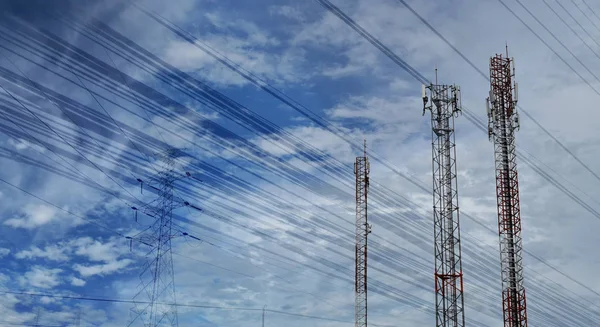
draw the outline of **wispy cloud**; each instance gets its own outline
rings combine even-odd
[[[93,265],[89,265],[75,264],[72,268],[77,271],[84,277],[88,277],[96,275],[104,275],[111,274],[117,272],[130,265],[133,261],[129,259],[122,259],[108,262],[104,264]]]
[[[51,269],[45,268],[41,266],[33,266],[30,270],[25,272],[23,276],[19,277],[19,281],[21,285],[25,286],[38,287],[38,288],[47,289],[55,287],[62,283],[62,279],[60,274],[64,270],[56,268]]]
[[[166,70],[158,70],[163,80],[113,53],[117,67],[171,98],[153,98],[124,85],[114,88],[121,76],[81,76],[99,96],[102,108],[88,92],[21,59],[16,60],[35,80],[90,107],[76,114],[90,119],[79,128],[41,97],[26,102],[78,150],[71,148],[37,120],[15,109],[20,126],[1,119],[5,147],[32,160],[1,153],[2,177],[62,207],[109,228],[105,230],[10,188],[2,188],[4,239],[15,244],[0,250],[5,277],[1,286],[126,298],[135,294],[142,259],[130,256],[127,241],[113,232],[128,235],[147,226],[148,216],[135,221],[130,208],[155,196],[145,183],[142,195],[136,178],[147,180],[154,170],[104,112],[105,108],[142,150],[152,153],[163,144],[190,146],[198,158],[185,161],[205,181],[201,186],[178,180],[178,193],[202,207],[205,213],[192,214],[182,207],[176,212],[177,235],[184,231],[204,240],[174,238],[174,251],[190,258],[174,256],[177,297],[187,303],[268,308],[353,321],[353,305],[354,159],[358,154],[346,141],[258,88],[250,87],[247,80],[131,7],[106,19],[108,24],[162,59],[223,92],[209,94],[200,89],[184,94],[177,86],[178,73],[167,78]],[[429,117],[423,117],[418,84],[369,43],[316,3],[274,2],[259,6],[219,1],[154,1],[141,2],[166,16],[238,64],[274,84],[324,119],[357,145],[367,138],[371,162],[370,219],[372,223],[370,315],[375,323],[406,326],[433,324],[431,195],[413,184],[431,187],[431,147]],[[462,2],[450,4],[439,2],[421,3],[415,8],[485,72],[490,54],[504,51],[504,39],[516,55],[522,105],[594,168],[599,162],[596,123],[595,97],[520,24],[505,24],[514,18],[495,2]],[[456,117],[457,150],[467,314],[473,325],[492,326],[501,324],[498,277],[497,229],[492,144],[463,117]],[[594,288],[593,242],[596,238],[590,213],[572,202],[531,169],[519,162],[525,243],[527,249]],[[437,66],[441,81],[461,85],[464,105],[484,119],[483,100],[489,87],[486,81],[397,1],[355,1],[334,3],[429,78]],[[588,291],[574,284],[571,293],[553,284],[536,283],[528,283],[532,322],[570,320],[573,326],[593,326],[600,311],[590,307],[591,321],[578,314],[577,302],[595,301]],[[518,148],[532,153],[593,197],[598,183],[526,119],[518,136]],[[48,324],[72,322],[75,302],[21,297],[1,297],[0,315],[31,323],[34,305],[45,306]],[[260,322],[260,313],[180,308],[181,322],[197,323],[200,318],[216,325]],[[129,306],[89,304],[84,314],[91,322],[112,326],[127,323]],[[171,100],[181,102],[232,131],[242,140],[235,146],[211,135],[217,127],[178,113]],[[229,103],[225,95],[256,112],[255,129],[229,119],[245,113],[237,107],[227,115],[213,110],[216,103]],[[565,284],[567,279],[525,255],[526,277],[543,275]],[[268,314],[269,325],[319,326],[315,319]],[[565,30],[551,26],[591,67],[600,66]],[[70,38],[109,66],[113,65],[103,49],[81,36]],[[57,155],[38,146],[17,127],[22,127],[49,144]],[[320,154],[304,153],[307,147],[315,148],[336,159],[320,160]],[[536,7],[536,14],[552,23],[550,13]],[[91,82],[108,83],[110,91],[126,90],[116,95]],[[70,71],[43,63],[77,81]],[[414,180],[410,181],[389,169],[390,165]],[[6,95],[1,104],[18,108]],[[341,326],[345,323],[323,322],[323,326]],[[59,25],[52,27],[58,33],[67,27]],[[84,72],[92,74],[93,68],[84,65]],[[560,303],[547,299],[568,298]],[[16,69],[0,59],[0,65]],[[159,134],[154,124],[165,128]],[[28,306],[15,309],[20,301]]]

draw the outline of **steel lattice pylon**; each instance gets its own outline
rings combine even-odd
[[[463,281],[459,219],[454,128],[454,118],[460,111],[460,92],[458,87],[451,85],[439,85],[431,84],[427,86],[423,85],[422,93],[424,105],[423,115],[427,109],[431,112],[432,140],[433,198],[434,242],[435,271],[434,273],[435,285],[436,327],[464,327],[464,310]],[[431,103],[426,92],[429,91]]]
[[[133,325],[136,321],[141,321],[145,327],[178,326],[178,321],[174,283],[174,275],[171,246],[171,241],[174,237],[182,235],[180,231],[174,232],[172,228],[172,213],[174,209],[184,206],[189,206],[195,209],[200,209],[179,198],[174,196],[174,182],[182,177],[174,172],[174,159],[178,154],[178,150],[169,150],[159,156],[158,164],[161,166],[156,176],[149,181],[145,186],[156,192],[157,198],[140,208],[132,207],[135,212],[136,220],[138,211],[151,218],[152,222],[145,230],[131,239],[149,247],[149,249],[144,248],[146,261],[140,274],[139,290],[134,297],[135,307],[131,309],[132,316],[129,325]],[[191,176],[188,172],[186,176]]]
[[[501,54],[490,58],[490,72],[491,86],[490,95],[487,99],[487,105],[489,120],[489,136],[494,143],[498,223],[500,242],[503,313],[504,327],[527,327],[526,301],[523,272],[521,226],[519,196],[518,177],[516,163],[516,153],[514,132],[519,128],[518,114],[515,109],[518,95],[517,84],[512,82],[514,75],[514,65],[513,60],[508,58],[508,50],[505,59]]]
[[[366,142],[365,140],[364,151],[364,156],[356,158],[354,169],[354,173],[356,177],[356,226],[355,269],[355,327],[367,327],[367,243],[368,235],[371,231],[371,227],[368,223],[367,214],[367,196],[369,185],[369,177],[370,167],[366,151]]]

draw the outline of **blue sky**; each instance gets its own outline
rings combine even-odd
[[[382,326],[410,326],[434,324],[431,194],[431,143],[428,116],[423,116],[419,82],[316,1],[139,0],[135,7],[125,1],[5,3],[0,28],[0,166],[0,202],[0,325],[38,323],[51,326],[75,326],[81,311],[80,326],[124,326],[131,320],[132,303],[78,300],[71,297],[129,300],[137,293],[145,246],[131,243],[125,237],[138,235],[151,221],[141,215],[137,224],[131,206],[139,207],[156,197],[146,185],[142,194],[137,178],[149,182],[160,165],[153,156],[171,146],[186,151],[174,167],[178,174],[193,173],[177,182],[177,195],[203,210],[176,209],[174,230],[195,236],[173,238],[173,265],[179,320],[181,326],[258,326],[266,304],[266,326],[349,326],[353,324],[353,264],[354,178],[351,167],[363,138],[368,140],[371,163],[369,305],[369,323]],[[531,326],[593,326],[600,321],[596,249],[598,163],[597,104],[599,80],[592,73],[600,67],[600,21],[581,0],[568,3],[540,0],[520,4],[517,0],[406,2],[461,53],[457,53],[418,19],[400,0],[351,0],[331,1],[409,65],[430,80],[437,66],[441,82],[460,84],[466,115],[456,119],[456,127],[466,312],[469,325],[502,326],[492,143],[468,118],[486,121],[484,102],[490,85],[477,69],[487,75],[490,55],[504,52],[505,43],[516,62],[522,122],[518,137],[526,286]],[[553,137],[580,160],[566,152]],[[184,32],[179,36],[169,26]]]

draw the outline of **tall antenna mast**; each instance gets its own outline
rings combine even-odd
[[[460,91],[458,87],[453,85],[445,85],[432,84],[422,86],[422,96],[424,105],[423,116],[428,109],[431,113],[432,141],[433,198],[435,282],[436,327],[464,327],[464,313],[463,280],[462,266],[457,185],[456,158],[454,127],[454,117],[460,113]],[[436,71],[436,84],[437,82],[437,68]]]
[[[506,59],[500,53],[490,58],[490,78],[491,90],[486,102],[489,121],[488,129],[489,137],[494,143],[495,166],[498,221],[501,263],[502,292],[504,327],[527,327],[526,298],[525,294],[522,257],[522,245],[518,177],[516,162],[516,149],[514,132],[519,129],[519,119],[517,111],[515,110],[518,99],[518,84],[512,81],[515,75],[514,64],[514,59],[508,58],[508,48],[506,48]]]
[[[367,215],[367,196],[369,185],[369,178],[370,166],[366,151],[366,139],[364,143],[363,157],[356,157],[356,161],[354,167],[354,173],[356,177],[356,216],[355,275],[355,327],[367,327],[367,242],[368,234],[371,233],[371,225],[368,224]]]

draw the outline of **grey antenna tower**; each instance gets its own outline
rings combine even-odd
[[[158,173],[146,182],[141,179],[137,179],[144,188],[156,193],[157,198],[139,208],[133,207],[135,218],[138,222],[138,212],[152,219],[150,225],[137,235],[130,238],[131,245],[133,240],[151,248],[145,253],[146,261],[140,274],[139,290],[133,298],[135,305],[131,310],[131,319],[128,326],[141,323],[145,327],[178,326],[174,280],[174,272],[171,247],[171,240],[183,233],[172,230],[172,214],[174,209],[185,206],[201,211],[198,207],[174,195],[175,182],[182,178],[191,177],[191,173],[180,174],[176,173],[174,168],[175,158],[181,156],[182,152],[176,149],[170,149],[157,155]]]
[[[39,327],[40,325],[39,321],[40,321],[41,310],[38,306],[36,313],[35,322],[34,326]]]
[[[75,326],[77,327],[81,327],[81,317],[82,311],[81,307],[78,307],[78,309],[75,321]]]
[[[356,179],[356,206],[355,263],[355,327],[366,327],[368,315],[367,300],[367,293],[368,289],[367,282],[367,246],[368,236],[371,232],[371,226],[368,222],[367,211],[367,196],[369,188],[369,180],[370,166],[366,150],[366,140],[364,140],[364,147],[363,156],[356,157],[354,172]]]
[[[433,202],[435,277],[436,327],[465,327],[463,288],[463,279],[461,251],[457,181],[456,152],[454,129],[454,118],[461,112],[460,89],[454,85],[443,85],[437,84],[437,68],[436,71],[436,84],[422,85],[423,111],[423,116],[428,109],[431,114],[432,140]]]

